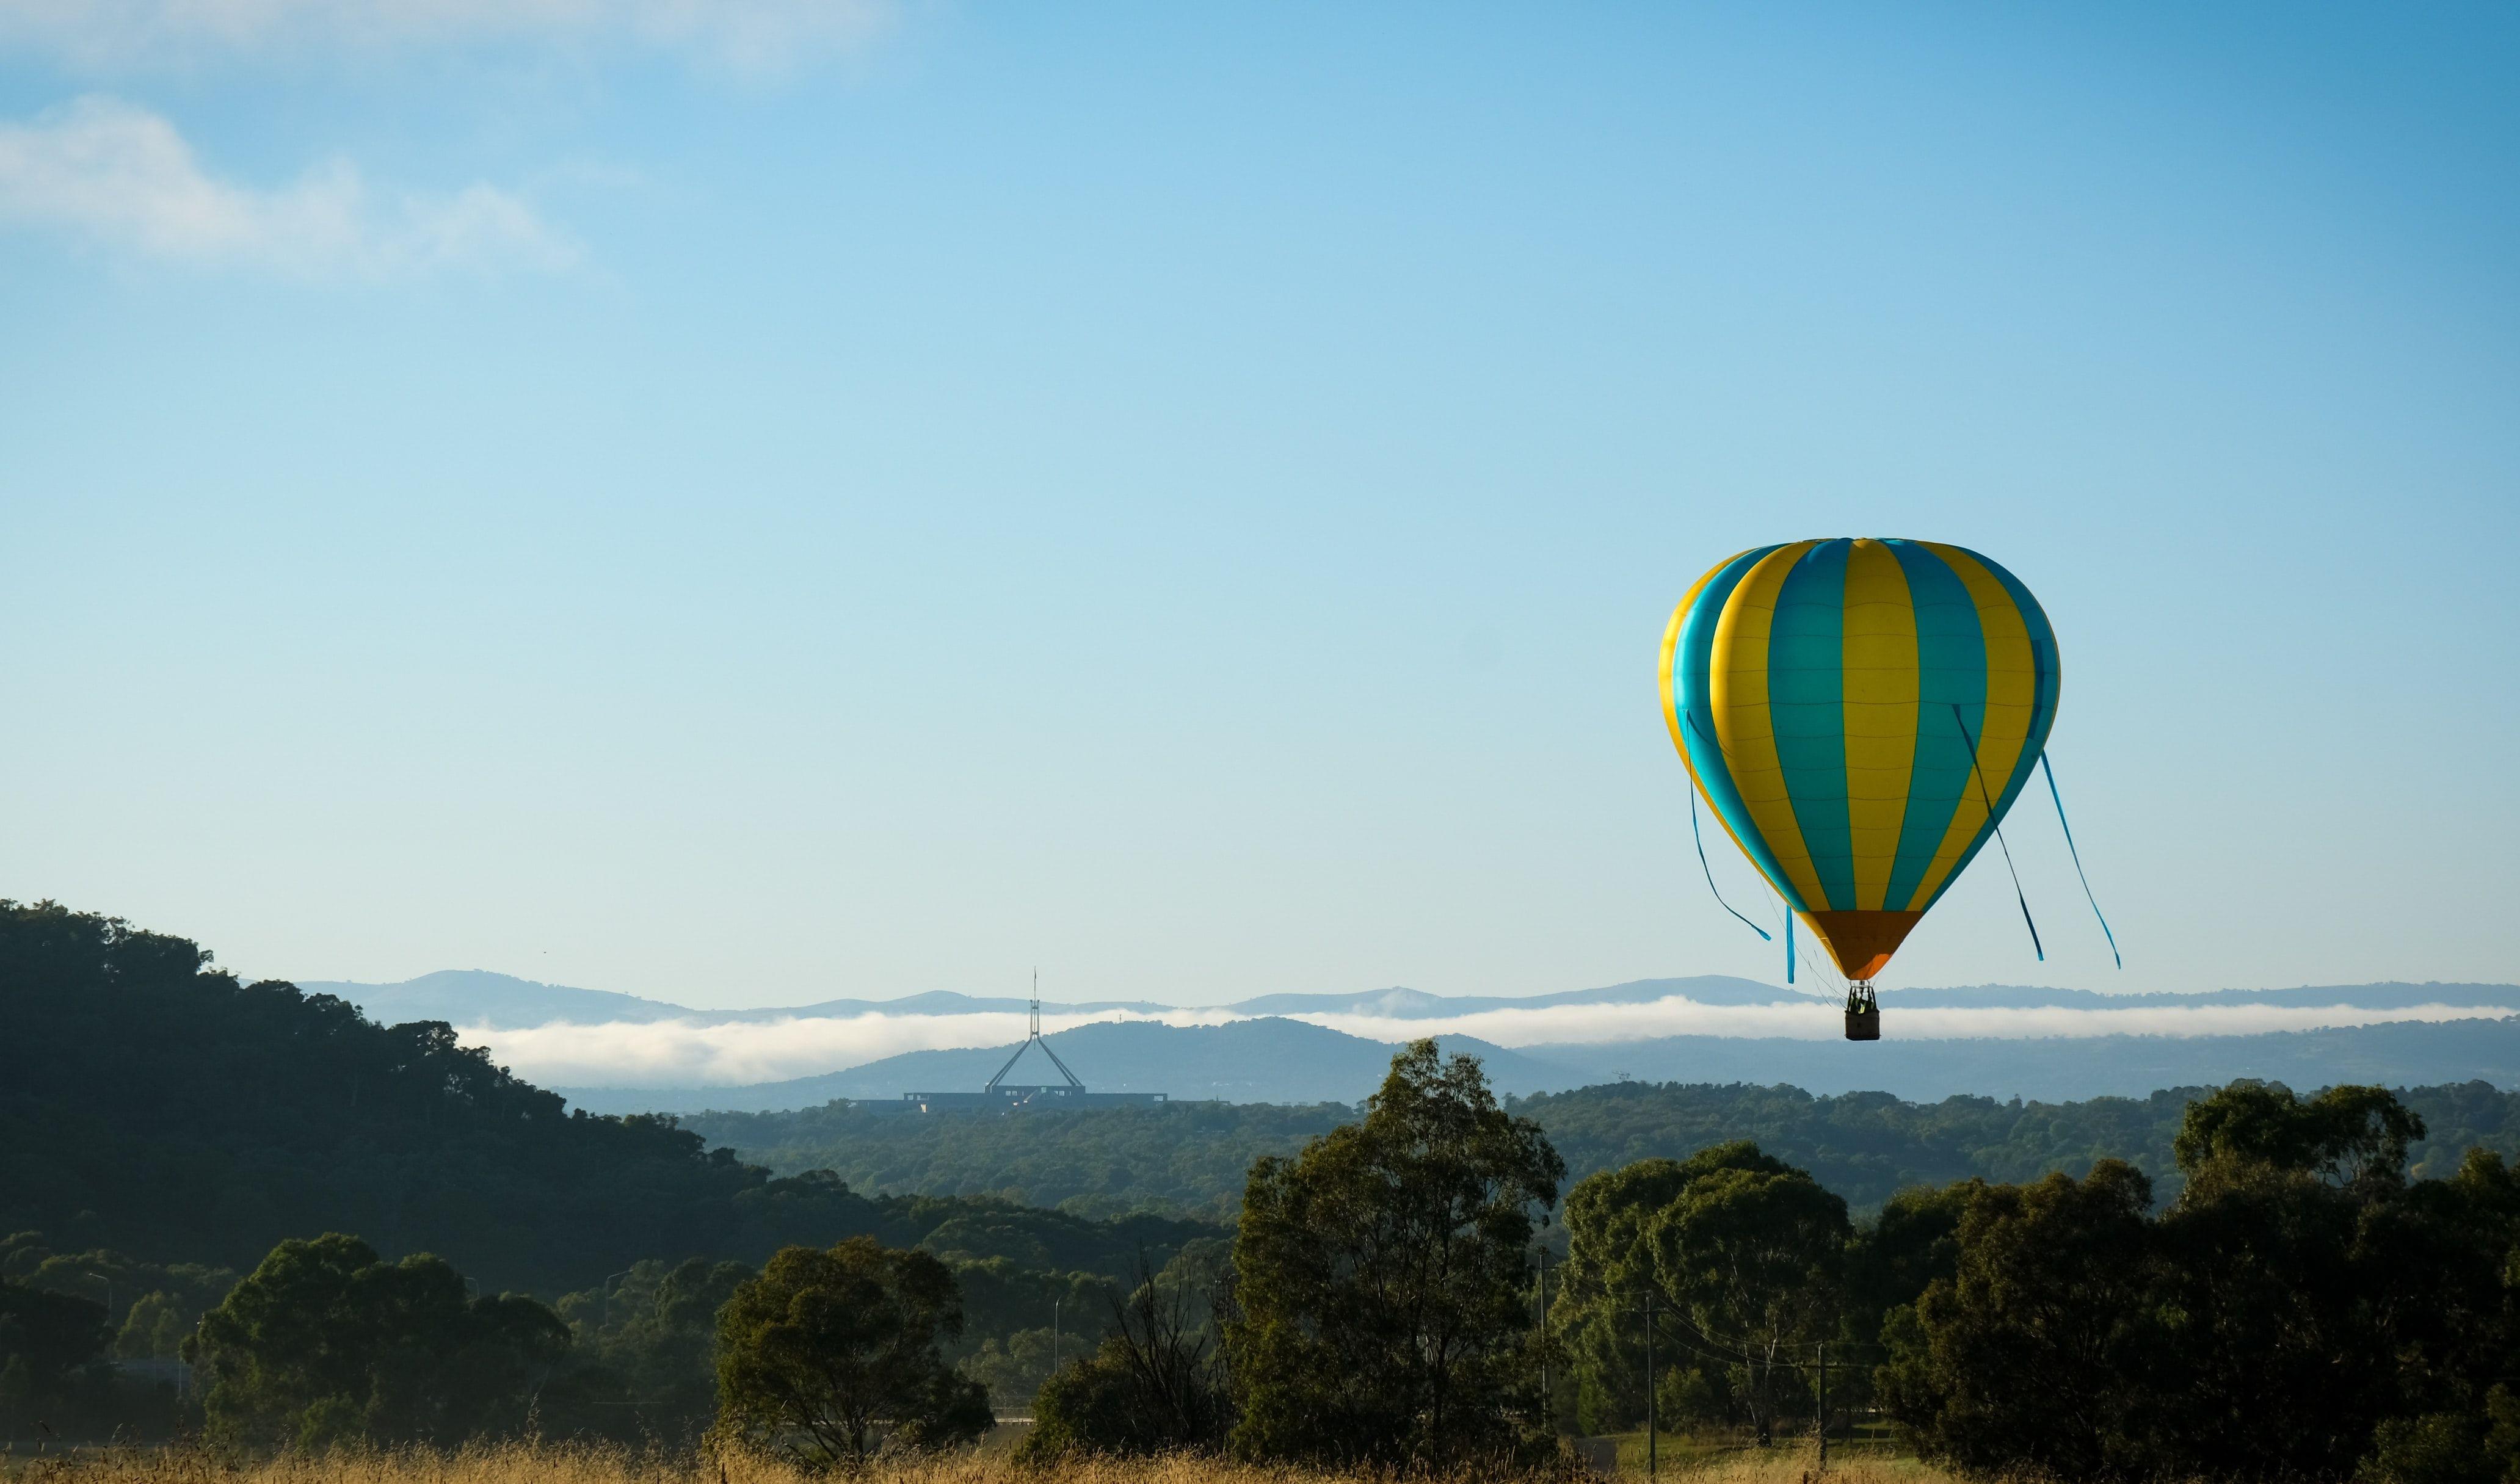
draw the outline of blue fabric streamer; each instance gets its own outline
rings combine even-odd
[[[1689,790],[1690,815],[1693,838],[1709,887],[1719,904],[1738,920],[1751,926],[1765,940],[1773,941],[1771,934],[1729,905],[1722,896],[1712,879],[1711,869],[1703,846],[1695,804],[1695,790],[1693,787]]]
[[[2033,941],[2037,961],[2044,964],[2044,948],[2036,929],[2006,842],[1998,823],[1994,831],[2016,890],[2016,898]],[[1969,732],[1958,704],[1952,704],[1952,711],[1968,749],[1972,770],[1990,821],[2000,819],[1992,799],[1987,790],[1974,741]]]
[[[2122,969],[2123,960],[2113,935],[2098,906],[2079,860],[2079,853],[2072,836],[2047,751],[2043,748],[2040,759],[2074,864],[2089,900],[2108,941],[2117,967]]]
[[[1795,982],[1795,954],[1793,938],[1793,917],[1789,908],[1786,919],[1785,941],[1787,979],[1789,986]]]

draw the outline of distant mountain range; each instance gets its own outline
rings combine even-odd
[[[298,980],[301,990],[338,995],[384,1024],[435,1018],[461,1026],[526,1028],[557,1022],[586,1024],[678,1020],[702,1025],[861,1015],[946,1015],[1025,1012],[1029,1001],[1018,997],[976,997],[941,990],[887,1000],[836,999],[799,1006],[704,1011],[623,994],[553,985],[484,970],[441,970],[399,983]],[[2399,1010],[2427,1005],[2504,1008],[2520,1014],[2520,985],[2390,983],[2175,993],[2120,993],[2002,985],[1882,990],[1879,999],[1888,1008],[2124,1010],[2227,1005]],[[1643,1003],[1676,996],[1711,1006],[1834,1003],[1834,997],[1730,976],[1703,975],[1647,979],[1590,989],[1521,997],[1444,996],[1399,987],[1350,994],[1271,994],[1212,1009],[1249,1016],[1350,1015],[1397,1018],[1435,1018],[1498,1011]],[[1187,1008],[1153,1001],[1042,1002],[1046,1014],[1118,1012],[1151,1015]]]
[[[372,984],[347,981],[294,981],[307,993],[330,993],[350,1002],[383,1024],[438,1019],[462,1026],[522,1029],[561,1021],[583,1024],[686,1020],[696,1024],[766,1022],[788,1018],[839,1017],[868,1013],[953,1015],[987,1012],[1023,1012],[1030,1002],[1021,998],[978,998],[951,992],[922,993],[890,1000],[839,999],[799,1006],[737,1010],[702,1010],[617,993],[553,985],[485,970],[441,970],[397,983]],[[1064,1013],[1115,1011],[1156,1013],[1169,1007],[1144,1002],[1102,1001],[1076,1004],[1043,1004],[1046,1012]]]
[[[1886,1040],[1869,1044],[1768,1038],[1678,1037],[1618,1043],[1508,1049],[1468,1037],[1439,1036],[1439,1047],[1479,1057],[1498,1091],[1521,1097],[1622,1080],[1797,1086],[1821,1095],[1880,1090],[1913,1102],[1971,1095],[2053,1102],[2127,1095],[2254,1077],[2308,1089],[2349,1081],[2407,1087],[2482,1080],[2505,1089],[2520,1088],[2520,1016],[2452,1022],[2411,1022],[2243,1036],[2118,1036],[2041,1040]],[[1274,1016],[1193,1028],[1143,1022],[1086,1024],[1049,1039],[1096,1091],[1167,1092],[1172,1098],[1272,1102],[1359,1102],[1379,1084],[1395,1046]],[[598,1112],[778,1111],[839,1100],[893,1102],[905,1093],[978,1089],[1014,1049],[1001,1048],[912,1053],[819,1076],[741,1087],[629,1089],[561,1088],[573,1104]]]
[[[2520,986],[2396,983],[2181,994],[2120,994],[1999,985],[1883,991],[1886,1039],[1870,1045],[1757,1034],[1540,1041],[1510,1046],[1448,1030],[1442,1022],[1502,1011],[1561,1012],[1684,1000],[1710,1007],[1790,1007],[1792,1015],[1827,1014],[1834,1000],[1727,976],[1690,976],[1519,998],[1445,997],[1400,987],[1355,994],[1275,994],[1202,1012],[1242,1016],[1218,1025],[1134,1019],[1072,1025],[1050,1039],[1093,1089],[1231,1102],[1356,1102],[1375,1087],[1408,1021],[1429,1021],[1444,1049],[1480,1056],[1499,1091],[1521,1096],[1620,1080],[1790,1084],[1819,1093],[1884,1091],[1914,1101],[1967,1094],[2055,1100],[2122,1095],[2254,1076],[2311,1087],[2354,1080],[2411,1086],[2478,1080],[2520,1089]],[[485,971],[442,971],[399,984],[301,983],[354,1002],[381,1022],[436,1019],[479,1030],[610,1024],[722,1026],[868,1015],[951,1017],[1022,1012],[1027,1001],[935,992],[892,1000],[836,1000],[793,1007],[708,1012],[618,994],[543,984]],[[911,1051],[818,1074],[737,1086],[560,1086],[574,1104],[595,1111],[769,1111],[848,1100],[895,1102],[905,1093],[978,1089],[1015,1050],[999,1020],[968,1028],[988,1046]],[[2296,1012],[2339,1007],[2402,1015],[2435,1006],[2465,1017],[2227,1034],[2160,1034],[2161,1014],[2129,1013],[2128,1022],[2151,1033],[1991,1037],[1952,1030],[1902,1037],[1901,1012],[1933,1012],[1943,1026],[1977,1024],[1972,1012],[2181,1011],[2248,1006]],[[1046,1014],[1162,1015],[1180,1009],[1150,1002],[1044,1003]],[[1530,1034],[1546,1036],[1559,1015],[1526,1021]],[[1344,1029],[1313,1019],[1371,1022]]]

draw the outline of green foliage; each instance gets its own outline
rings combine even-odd
[[[170,1359],[202,1314],[218,1303],[238,1281],[234,1270],[186,1263],[158,1264],[106,1248],[57,1253],[37,1234],[28,1232],[0,1239],[0,1275],[49,1291],[112,1300],[107,1321],[115,1333],[111,1350],[116,1359]]]
[[[1658,1291],[1681,1316],[1683,1334],[1702,1355],[1728,1367],[1731,1388],[1762,1445],[1770,1443],[1789,1395],[1808,1401],[1803,1364],[1814,1342],[1836,1337],[1843,1255],[1851,1235],[1845,1204],[1800,1171],[1733,1167],[1711,1171],[1691,1181],[1649,1224],[1645,1234]]]
[[[2373,1453],[2363,1460],[2356,1475],[2357,1484],[2500,1484],[2510,1461],[2497,1456],[2488,1446],[2481,1419],[2457,1413],[2436,1413],[2413,1417],[2386,1418],[2375,1431]]]
[[[1110,1331],[1093,1353],[1058,1370],[1041,1389],[1035,1407],[1035,1426],[1020,1449],[1025,1461],[1047,1462],[1072,1454],[1139,1456],[1218,1449],[1233,1424],[1233,1408],[1216,1333],[1206,1321],[1227,1299],[1217,1286],[1194,1290],[1188,1276],[1169,1271],[1170,1282],[1141,1269],[1141,1281],[1126,1305],[1114,1304]]]
[[[2155,1268],[2147,1221],[2151,1191],[2142,1174],[2122,1163],[2105,1160],[2081,1181],[2057,1173],[2030,1186],[1988,1186],[1972,1191],[1956,1232],[1957,1273],[1931,1282],[1913,1308],[1894,1311],[1883,1334],[1892,1357],[1875,1380],[1884,1405],[1928,1454],[1971,1472],[2011,1471],[2076,1480],[2148,1473],[2159,1418],[2152,1378],[2167,1358],[2165,1333],[2150,1296]]]
[[[1582,1378],[1578,1422],[1589,1431],[1625,1430],[1645,1417],[1642,1330],[1639,1308],[1646,1293],[1660,1288],[1648,1233],[1658,1217],[1700,1178],[1730,1169],[1780,1175],[1790,1168],[1744,1140],[1697,1150],[1686,1159],[1647,1158],[1586,1176],[1567,1192],[1565,1210],[1567,1259],[1559,1271],[1561,1288],[1552,1312],[1552,1327],[1567,1343]],[[1669,1307],[1672,1297],[1662,1291],[1660,1301]]]
[[[1119,1282],[1099,1273],[1058,1273],[1022,1268],[1003,1257],[979,1261],[950,1262],[963,1294],[966,1318],[962,1343],[955,1353],[965,1372],[984,1381],[997,1408],[1013,1411],[1027,1408],[1054,1369],[1054,1358],[1071,1359],[1094,1350],[1124,1292]]]
[[[2345,1088],[2303,1101],[2283,1089],[2238,1083],[2193,1104],[2174,1145],[2189,1179],[2178,1199],[2156,1216],[2140,1173],[2105,1162],[2080,1182],[2054,1175],[2031,1187],[1974,1185],[1944,1193],[1961,1214],[1947,1239],[1932,1204],[1914,1210],[1912,1274],[1938,1269],[1913,1306],[1892,1307],[1884,1330],[1892,1358],[1875,1378],[1885,1406],[1928,1454],[1976,1473],[2034,1473],[2068,1480],[2190,1476],[2272,1479],[2444,1480],[2499,1476],[2481,1451],[2520,1444],[2520,1417],[2493,1383],[2511,1369],[2519,1339],[2507,1279],[2520,1227],[2520,1175],[2497,1153],[2476,1148],[2450,1180],[2404,1178],[2405,1150],[2427,1135],[2423,1120],[2380,1089]]]
[[[1588,1177],[1569,1192],[1563,1296],[1552,1320],[1595,1380],[1580,1397],[1581,1419],[1588,1426],[1622,1427],[1644,1417],[1643,1304],[1653,1302],[1661,1347],[1656,1363],[1657,1412],[1672,1420],[1745,1422],[1766,1443],[1781,1416],[1809,1400],[1803,1364],[1814,1342],[1837,1337],[1847,1250],[1853,1235],[1843,1200],[1746,1141],[1705,1148],[1686,1160],[1650,1159]]]
[[[944,1348],[964,1327],[961,1298],[951,1270],[925,1251],[884,1248],[869,1237],[854,1237],[825,1250],[792,1245],[775,1254],[759,1276],[740,1282],[718,1316],[718,1372],[722,1424],[734,1435],[811,1464],[862,1463],[878,1446],[936,1447],[975,1438],[993,1423],[984,1387],[953,1370]]]
[[[556,1308],[572,1332],[580,1371],[562,1377],[543,1402],[543,1421],[548,1430],[635,1441],[648,1437],[681,1445],[696,1440],[713,1420],[716,1408],[716,1314],[741,1283],[754,1275],[746,1264],[692,1258],[674,1266],[655,1260],[638,1262],[605,1286],[562,1296]]]
[[[2306,1101],[2279,1085],[2237,1081],[2189,1105],[2173,1148],[2180,1168],[2191,1181],[2219,1174],[2237,1180],[2263,1169],[2319,1177],[2341,1185],[2394,1187],[2402,1182],[2409,1146],[2426,1134],[2423,1119],[2383,1088],[2340,1085]]]
[[[79,1383],[95,1379],[87,1373],[106,1352],[109,1334],[105,1305],[90,1299],[45,1291],[18,1282],[0,1280],[0,1432],[33,1431],[32,1424],[49,1414],[57,1416],[83,1400],[80,1393],[94,1388]]]
[[[1961,1096],[1931,1103],[1908,1102],[1877,1092],[1819,1098],[1790,1087],[1625,1083],[1514,1100],[1509,1109],[1541,1124],[1575,1178],[1746,1139],[1814,1178],[1864,1213],[1878,1209],[1903,1190],[1974,1178],[2021,1183],[2057,1171],[2082,1176],[2101,1158],[2119,1158],[2147,1175],[2159,1199],[2174,1199],[2185,1182],[2173,1150],[2186,1105],[2212,1091],[2201,1087],[2056,1104]],[[1196,1104],[986,1115],[881,1116],[862,1106],[836,1103],[788,1113],[700,1113],[681,1124],[783,1175],[830,1167],[859,1190],[945,1195],[998,1195],[1095,1216],[1144,1210],[1232,1218],[1251,1159],[1285,1154],[1356,1114],[1341,1105]],[[2475,1083],[2406,1090],[2399,1098],[2429,1129],[2407,1151],[2414,1174],[2446,1178],[2474,1146],[2520,1157],[2520,1096]]]
[[[1315,1140],[1296,1158],[1261,1158],[1249,1175],[1235,1259],[1240,1314],[1224,1327],[1241,1417],[1232,1441],[1246,1456],[1425,1466],[1528,1453],[1541,1445],[1540,1338],[1534,1331],[1528,1273],[1534,1208],[1553,1205],[1564,1167],[1537,1126],[1501,1109],[1472,1057],[1442,1063],[1431,1040],[1405,1049],[1362,1119]]]
[[[157,1290],[184,1305],[216,1301],[202,1271],[250,1265],[281,1239],[325,1231],[357,1231],[385,1252],[437,1251],[491,1284],[553,1293],[588,1286],[645,1257],[694,1253],[756,1263],[781,1245],[865,1235],[904,1246],[943,1234],[938,1245],[975,1259],[1006,1255],[1026,1266],[1123,1274],[1140,1245],[1167,1252],[1219,1227],[1143,1216],[1107,1223],[998,1201],[914,1196],[869,1200],[828,1170],[773,1178],[662,1117],[590,1118],[461,1046],[443,1023],[377,1027],[343,1002],[273,981],[244,985],[191,942],[48,904],[0,903],[0,1023],[9,1026],[10,1074],[0,1077],[0,1147],[10,1150],[9,1178],[0,1182],[0,1230],[52,1232],[85,1265],[117,1251],[182,1258],[200,1271],[113,1279],[118,1311]],[[101,1298],[103,1284],[65,1273],[63,1282]]]
[[[468,1298],[464,1277],[441,1259],[420,1254],[389,1265],[358,1238],[332,1233],[312,1240],[283,1240],[204,1320],[184,1351],[205,1377],[204,1407],[211,1436],[237,1446],[319,1449],[346,1441],[448,1445],[478,1436],[518,1434],[528,1425],[536,1393],[569,1350],[569,1332],[557,1315],[532,1299],[513,1294]]]
[[[861,1190],[935,1195],[991,1196],[1092,1218],[1110,1218],[1141,1210],[1181,1213],[1231,1222],[1238,1205],[1248,1165],[1258,1156],[1293,1154],[1307,1141],[1354,1118],[1355,1110],[1339,1103],[1299,1106],[1184,1102],[1143,1107],[900,1115],[837,1101],[825,1106],[775,1113],[706,1112],[682,1118],[680,1125],[782,1174],[828,1167]]]

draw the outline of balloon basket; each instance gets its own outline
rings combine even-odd
[[[1845,1038],[1850,1041],[1879,1041],[1881,1016],[1872,987],[1868,981],[1860,981],[1849,986],[1845,1011]]]

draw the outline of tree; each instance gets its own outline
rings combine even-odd
[[[1968,1471],[2033,1473],[2068,1480],[2136,1476],[2157,1471],[2160,1399],[2154,1373],[2170,1360],[2150,1303],[2157,1268],[2148,1211],[2150,1184],[2129,1165],[2103,1160],[2082,1181],[2055,1174],[2032,1186],[1990,1186],[1972,1192],[1958,1228],[1956,1277],[1934,1280],[1912,1307],[1894,1311],[1884,1331],[1891,1357],[1874,1379],[1885,1409],[1929,1455]]]
[[[1579,1374],[1578,1420],[1589,1431],[1612,1431],[1640,1424],[1646,1414],[1640,1302],[1660,1283],[1647,1233],[1657,1217],[1697,1180],[1720,1171],[1739,1169],[1779,1175],[1792,1168],[1742,1140],[1704,1148],[1686,1159],[1648,1158],[1588,1176],[1569,1191],[1564,1204],[1569,1255],[1558,1273],[1560,1286],[1552,1324],[1568,1342]],[[1676,1381],[1672,1397],[1687,1413],[1719,1416],[1731,1410],[1721,1377],[1703,1376],[1696,1382]]]
[[[2158,1226],[2164,1262],[2161,1303],[2182,1370],[2169,1400],[2183,1458],[2216,1474],[2341,1477],[2374,1448],[2405,1460],[2449,1424],[2413,1425],[2423,1414],[2462,1412],[2482,1426],[2480,1385],[2505,1370],[2511,1331],[2502,1270],[2520,1210],[2520,1190],[2501,1158],[2478,1149],[2453,1179],[2408,1185],[2403,1171],[2408,1141],[2423,1137],[2423,1122],[2382,1088],[2339,1087],[2304,1101],[2282,1088],[2242,1082],[2191,1106],[2177,1148],[2189,1185]]]
[[[67,1402],[73,1379],[104,1356],[108,1342],[107,1308],[94,1300],[42,1290],[16,1282],[0,1280],[0,1429],[28,1428],[47,1412],[59,1413]]]
[[[812,1464],[862,1464],[879,1446],[938,1446],[976,1438],[993,1424],[984,1387],[954,1371],[942,1348],[963,1329],[962,1302],[952,1271],[925,1251],[884,1248],[869,1237],[853,1237],[825,1250],[792,1245],[775,1253],[760,1275],[738,1285],[718,1317],[718,1375],[722,1423],[738,1436]]]
[[[465,1278],[443,1260],[422,1253],[389,1265],[362,1240],[338,1233],[308,1240],[283,1240],[202,1322],[183,1352],[205,1375],[204,1409],[212,1437],[238,1445],[316,1449],[346,1440],[452,1445],[473,1437],[521,1432],[530,1421],[536,1391],[569,1350],[569,1334],[556,1314],[528,1297],[510,1294],[467,1298]]]
[[[1244,1456],[1434,1467],[1466,1459],[1529,1453],[1547,1445],[1538,1381],[1542,1344],[1528,1300],[1533,1211],[1553,1206],[1564,1166],[1535,1124],[1501,1110],[1474,1057],[1440,1060],[1433,1041],[1418,1041],[1399,1055],[1362,1120],[1318,1138],[1294,1158],[1262,1157],[1250,1170],[1236,1254],[1240,1313],[1224,1327],[1240,1417],[1232,1444]]]
[[[2425,1121],[2386,1089],[2367,1086],[2333,1086],[2306,1102],[2281,1085],[2242,1080],[2189,1105],[2173,1147],[2180,1168],[2191,1181],[2223,1171],[2276,1170],[2321,1179],[2338,1186],[2379,1192],[2403,1187],[2408,1146],[2426,1136]]]
[[[1590,1177],[1568,1195],[1569,1253],[1559,1319],[1589,1372],[1582,1404],[1588,1425],[1627,1425],[1643,1415],[1641,1305],[1652,1301],[1666,1339],[1660,1385],[1667,1416],[1747,1421],[1767,1443],[1780,1416],[1802,1393],[1802,1369],[1811,1342],[1836,1337],[1844,1255],[1851,1234],[1844,1202],[1801,1172],[1741,1140],[1701,1150],[1686,1160],[1650,1159]]]
[[[1198,1293],[1189,1282],[1165,1282],[1141,1260],[1138,1285],[1127,1302],[1112,1302],[1109,1330],[1094,1354],[1058,1369],[1042,1387],[1035,1404],[1035,1424],[1021,1451],[1026,1460],[1048,1462],[1070,1454],[1136,1455],[1213,1450],[1224,1441],[1232,1421],[1232,1402],[1214,1335],[1201,1321],[1201,1311],[1230,1301],[1214,1287]]]
[[[671,1267],[654,1259],[634,1264],[611,1289],[564,1295],[557,1307],[576,1337],[578,1355],[592,1367],[547,1391],[543,1416],[546,1428],[609,1436],[626,1442],[647,1434],[681,1443],[697,1439],[716,1415],[716,1313],[754,1271],[744,1264],[693,1258]]]
[[[2498,1153],[2473,1148],[2453,1179],[2407,1181],[2404,1164],[2425,1122],[2384,1089],[2345,1086],[2303,1100],[2282,1087],[2238,1082],[2190,1105],[2174,1146],[2186,1185],[2167,1212],[2149,1217],[2149,1187],[2137,1172],[2103,1160],[2087,1180],[1971,1188],[1953,1237],[1951,1269],[1884,1326],[1893,1360],[1875,1377],[1889,1410],[1928,1454],[1969,1471],[2045,1474],[2064,1481],[2176,1475],[2243,1479],[2446,1480],[2498,1473],[2477,1450],[2520,1440],[2510,1399],[2495,1387],[2520,1358],[2520,1327],[2509,1283],[2520,1218],[2520,1176]],[[1939,1266],[1940,1238],[1922,1249]]]
[[[1683,1319],[1682,1333],[1704,1357],[1729,1363],[1737,1373],[1736,1393],[1762,1447],[1770,1443],[1788,1394],[1804,1394],[1802,1363],[1813,1342],[1836,1337],[1842,1261],[1851,1232],[1844,1202],[1799,1171],[1727,1168],[1701,1175],[1652,1218],[1644,1237],[1653,1258],[1654,1288]]]

